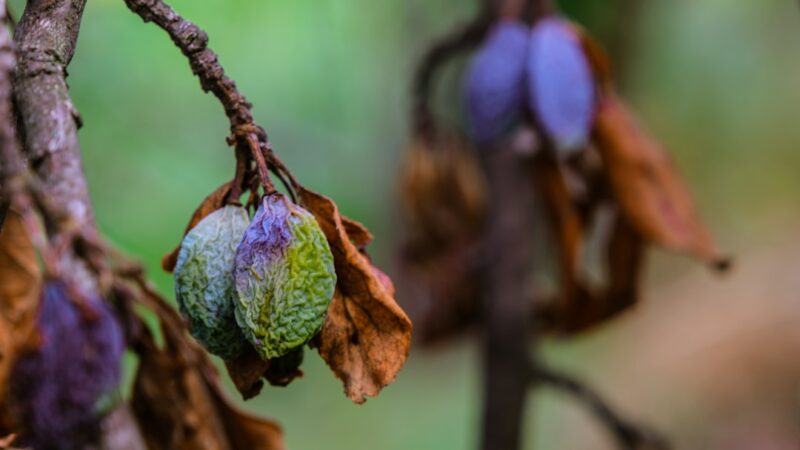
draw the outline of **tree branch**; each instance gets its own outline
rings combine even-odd
[[[231,135],[229,142],[237,145],[237,158],[241,158],[248,154],[254,159],[261,180],[267,191],[274,190],[268,176],[266,163],[270,163],[273,170],[282,168],[293,183],[293,178],[273,153],[268,137],[263,128],[255,123],[251,110],[252,105],[238,90],[234,81],[226,75],[224,69],[218,61],[218,57],[208,46],[208,34],[193,23],[183,18],[162,0],[124,0],[130,10],[138,15],[146,22],[152,22],[167,32],[174,43],[188,59],[193,73],[199,78],[202,89],[216,96],[224,108],[230,123]],[[234,192],[231,197],[238,197]]]
[[[568,375],[538,366],[530,370],[530,382],[547,385],[566,392],[584,404],[608,430],[614,437],[621,448],[627,450],[642,450],[646,449],[659,450],[668,450],[671,445],[661,436],[636,424],[630,422],[621,417],[604,399],[585,385]]]
[[[29,192],[49,226],[51,235],[63,233],[64,215],[87,236],[96,236],[97,232],[82,166],[77,132],[81,121],[70,99],[66,79],[66,69],[74,53],[84,6],[86,0],[29,0],[15,33],[17,52],[16,58],[4,16],[0,28],[0,157],[2,165],[0,172],[4,195],[13,203],[16,195],[26,202]],[[125,404],[120,404],[103,422],[102,449],[126,448],[136,450],[143,450],[144,446],[138,428]],[[97,281],[82,261],[71,251],[65,254],[69,269],[69,278],[85,289],[97,290]],[[33,180],[29,178],[16,140],[12,102],[12,89],[19,117],[20,132],[24,137],[24,149],[36,176]],[[6,14],[6,0],[0,0],[0,14]],[[12,84],[11,74],[16,62],[16,70]],[[30,205],[23,204],[28,210]]]
[[[73,56],[85,0],[29,0],[15,33],[18,56],[18,62],[14,82],[14,93],[24,136],[24,150],[45,194],[55,204],[62,205],[74,221],[94,229],[94,221],[81,161],[77,132],[80,119],[70,99],[66,82],[66,68]]]
[[[493,12],[494,8],[491,1],[484,1],[482,7],[474,18],[466,24],[459,26],[436,42],[427,50],[416,68],[412,83],[412,124],[415,131],[428,135],[434,131],[434,120],[430,104],[431,91],[435,77],[441,67],[460,52],[470,49],[482,41],[496,16]]]
[[[16,139],[12,101],[12,74],[16,64],[16,59],[12,37],[7,26],[6,1],[0,0],[0,178],[3,182],[4,192],[10,192],[8,184],[20,177],[25,169],[25,164],[18,147]]]

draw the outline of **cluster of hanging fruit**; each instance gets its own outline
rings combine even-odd
[[[691,254],[719,269],[727,268],[727,260],[721,256],[694,209],[693,201],[669,156],[644,129],[616,92],[608,59],[603,50],[581,27],[549,8],[534,9],[501,5],[499,9],[485,8],[473,22],[433,45],[418,70],[412,119],[413,135],[399,179],[408,226],[404,255],[407,275],[420,285],[410,306],[415,309],[420,338],[430,341],[445,337],[481,320],[479,301],[481,264],[481,232],[487,219],[487,193],[481,159],[495,151],[511,150],[530,171],[531,185],[541,202],[538,215],[546,221],[548,242],[556,242],[555,249],[540,249],[540,260],[554,261],[558,273],[552,276],[553,292],[540,289],[530,308],[541,332],[574,333],[602,323],[636,303],[645,247],[649,243]],[[463,73],[460,103],[463,120],[455,126],[436,116],[431,103],[435,75],[449,58],[469,47],[477,47]]]
[[[245,207],[229,205],[210,214],[191,229],[182,242],[174,273],[177,300],[181,310],[188,319],[190,333],[211,353],[226,359],[236,359],[249,344],[265,359],[279,358],[294,350],[299,349],[320,331],[334,293],[336,278],[331,251],[319,225],[311,214],[279,193],[273,193],[264,197],[252,221]]]
[[[193,216],[181,245],[161,262],[165,270],[174,272],[177,302],[191,334],[208,352],[222,358],[235,385],[246,399],[260,392],[264,380],[273,385],[285,386],[302,374],[300,370],[305,344],[315,347],[337,376],[344,382],[346,395],[359,404],[393,380],[405,361],[410,344],[411,322],[394,301],[394,286],[389,278],[373,265],[365,249],[373,237],[364,226],[340,214],[333,201],[302,186],[274,154],[266,153],[267,158],[250,158],[247,153],[237,152],[237,173],[232,181],[223,185],[204,200]],[[287,194],[277,191],[268,179],[270,170],[284,182]],[[242,206],[239,199],[249,191],[247,202]]]

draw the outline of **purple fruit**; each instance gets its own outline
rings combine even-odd
[[[88,298],[82,312],[71,300],[65,286],[60,281],[50,281],[44,287],[37,323],[40,340],[39,348],[22,356],[16,363],[11,375],[10,394],[19,423],[22,427],[22,444],[38,449],[82,448],[79,444],[97,437],[99,414],[98,401],[116,387],[120,381],[121,359],[125,347],[123,334],[119,324],[107,304],[99,298]]]
[[[489,144],[506,135],[519,121],[525,103],[524,88],[526,58],[529,39],[529,30],[526,25],[518,21],[506,20],[496,25],[481,48],[475,54],[466,73],[464,89],[467,125],[474,140],[480,145]]]
[[[531,34],[528,61],[528,86],[529,104],[546,134],[560,152],[566,154],[579,150],[584,147],[588,139],[596,107],[596,92],[590,64],[585,54],[579,37],[568,22],[554,17],[539,20]]]

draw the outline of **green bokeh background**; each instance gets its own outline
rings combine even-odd
[[[471,13],[470,2],[451,0],[385,0],[378,2],[347,0],[174,0],[173,7],[208,31],[212,47],[254,107],[257,121],[265,126],[277,151],[302,182],[334,198],[346,214],[367,224],[377,236],[374,252],[380,265],[392,268],[398,214],[392,181],[406,133],[407,88],[412,66],[428,41]],[[800,186],[800,127],[795,125],[800,97],[800,27],[796,2],[785,0],[641,0],[645,3],[637,29],[629,37],[631,51],[625,91],[650,127],[671,150],[697,196],[702,211],[724,247],[738,254],[787,234],[798,215],[796,195]],[[162,31],[129,13],[121,0],[90,0],[68,82],[85,124],[80,136],[91,194],[100,228],[110,240],[145,263],[159,288],[172,297],[172,279],[158,268],[160,257],[178,242],[188,217],[202,198],[232,175],[234,160],[224,141],[229,126],[216,99],[202,93],[186,62]],[[480,397],[479,359],[475,341],[467,340],[431,352],[415,351],[396,382],[364,406],[354,406],[343,395],[341,385],[314,353],[307,353],[304,378],[285,389],[268,388],[245,408],[283,423],[289,449],[474,449],[478,433]],[[546,394],[529,406],[526,448],[553,449],[561,431],[549,413],[557,398]],[[589,373],[612,343],[589,338],[568,344],[548,344],[545,351],[562,365]],[[566,7],[600,33],[614,18],[613,2],[564,0]],[[692,263],[681,258],[657,254],[653,279],[667,280],[689,269]]]

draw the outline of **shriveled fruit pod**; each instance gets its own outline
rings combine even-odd
[[[211,353],[226,359],[232,359],[239,355],[247,343],[234,318],[235,291],[233,274],[236,251],[249,224],[249,216],[244,208],[237,206],[225,206],[204,218],[187,234],[182,243],[174,272],[176,295],[181,312],[188,318],[190,333]]]
[[[292,203],[278,192],[264,198],[237,251],[234,274],[237,297],[235,316],[246,337],[264,360],[279,357],[308,342],[321,329],[335,288],[336,278],[331,251],[317,221],[308,211]]]
[[[528,59],[528,86],[529,106],[537,118],[545,133],[561,154],[568,155],[583,148],[588,140],[597,104],[595,83],[589,61],[585,53],[581,38],[570,23],[555,17],[541,19],[535,26],[531,34]]]
[[[107,304],[99,298],[87,297],[79,307],[71,298],[65,286],[61,281],[50,281],[44,286],[37,321],[39,347],[21,356],[13,368],[9,392],[15,416],[19,423],[21,434],[20,444],[37,449],[62,448],[65,442],[80,449],[97,437],[100,414],[98,403],[104,395],[108,394],[119,384],[124,340],[120,325]]]
[[[515,20],[504,20],[496,25],[483,45],[475,54],[469,66],[464,82],[464,90],[467,124],[473,138],[479,145],[488,144],[502,137],[514,128],[519,120],[525,104],[525,61],[529,37],[529,28],[524,24]]]

